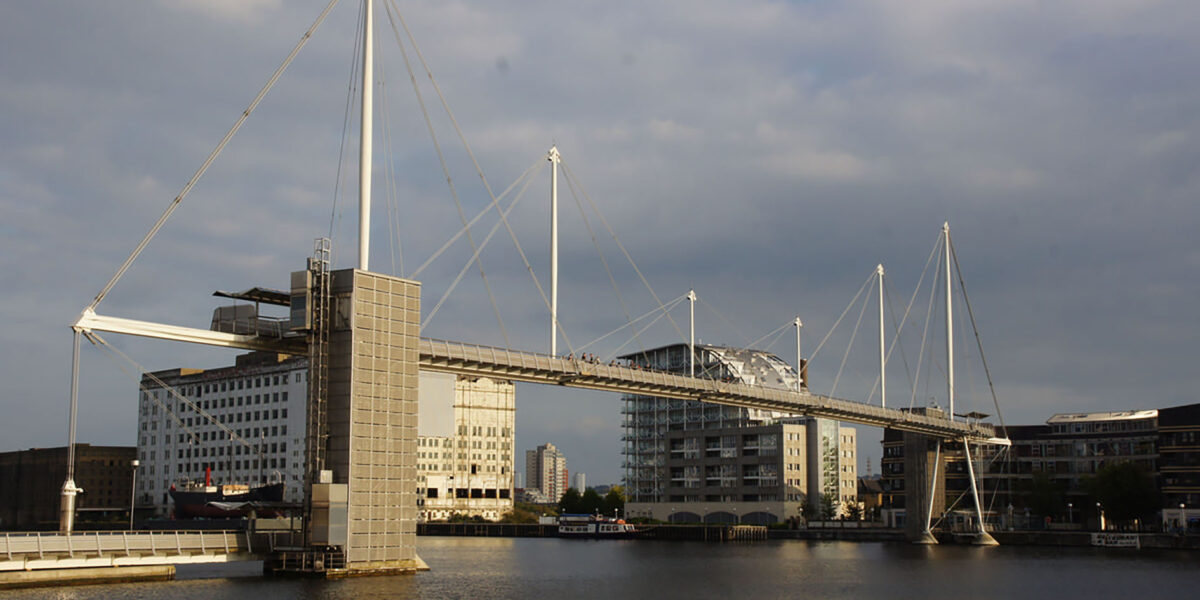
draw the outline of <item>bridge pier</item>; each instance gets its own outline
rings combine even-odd
[[[909,432],[904,434],[905,510],[906,514],[905,529],[906,536],[911,542],[919,544],[934,544],[938,543],[929,528],[933,518],[945,512],[945,474],[941,464],[941,440],[928,436]]]
[[[327,323],[314,322],[314,326],[328,327],[328,373],[323,432],[323,471],[329,471],[331,482],[310,482],[319,492],[320,502],[314,502],[313,517],[306,525],[309,547],[280,549],[279,558],[304,554],[318,560],[272,560],[280,573],[294,572],[332,577],[410,572],[427,568],[416,554],[416,474],[418,359],[420,283],[356,269],[332,271],[331,302]]]

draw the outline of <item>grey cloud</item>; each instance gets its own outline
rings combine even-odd
[[[402,6],[495,191],[503,188],[555,143],[665,301],[693,288],[735,326],[701,309],[700,328],[706,341],[734,343],[763,334],[801,313],[814,345],[878,261],[890,270],[898,302],[906,302],[942,221],[950,221],[1009,422],[1041,422],[1052,413],[1188,403],[1198,382],[1188,362],[1197,334],[1193,311],[1200,257],[1192,240],[1197,221],[1197,83],[1188,74],[1200,49],[1192,34],[1200,10],[1188,2],[796,3],[722,2],[493,4],[462,1]],[[7,350],[0,374],[8,389],[0,408],[24,426],[0,430],[11,449],[64,440],[68,323],[87,302],[189,176],[325,3],[206,4],[207,14],[174,4],[45,2],[0,7],[0,50],[8,59],[0,67],[0,232],[0,262],[9,284],[0,298]],[[349,264],[355,215],[352,178],[337,209],[332,208],[356,17],[353,2],[340,6],[103,308],[107,313],[204,326],[214,290],[263,284],[281,287],[334,217],[340,264]],[[459,225],[398,53],[382,57],[388,97],[404,263],[411,270]],[[521,386],[520,446],[554,441],[596,483],[619,478],[619,402],[613,397]],[[563,189],[563,319],[576,346],[621,325],[624,317],[568,194]],[[547,311],[503,231],[483,257],[514,346],[546,348]],[[132,384],[95,354],[88,354],[85,441],[130,443]],[[496,344],[503,342],[477,273],[471,270],[426,334]],[[542,283],[546,285],[546,174],[543,168],[512,221]],[[428,86],[423,88],[468,216],[488,200]],[[150,368],[220,365],[229,354],[127,339],[120,343]],[[634,317],[654,304],[598,222],[591,222]],[[837,393],[866,398],[874,382],[867,332],[863,332]],[[470,253],[461,241],[424,275],[425,307],[431,308]],[[842,350],[833,341],[812,374],[818,389],[832,384]],[[380,197],[373,264],[391,270],[384,202]],[[675,341],[679,335],[664,321],[646,333],[647,344]],[[902,366],[893,363],[897,399],[905,397]],[[353,177],[353,138],[341,174]],[[774,350],[791,360],[785,338]]]

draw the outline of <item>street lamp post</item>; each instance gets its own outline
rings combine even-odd
[[[1096,507],[1098,512],[1099,522],[1099,527],[1100,531],[1105,531],[1106,527],[1104,511],[1101,503],[1096,501]]]
[[[137,471],[140,464],[139,460],[133,459],[131,462],[132,471],[131,486],[130,513],[129,524],[129,529],[132,531],[134,527],[134,519],[136,499],[136,483]]]
[[[1180,527],[1181,531],[1187,531],[1187,525],[1185,509],[1185,504],[1180,502],[1179,506],[1180,512]]]
[[[1069,502],[1067,503],[1068,511],[1068,523],[1073,523],[1073,503]]]

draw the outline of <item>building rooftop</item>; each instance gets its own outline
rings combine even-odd
[[[1156,418],[1158,414],[1158,409],[1140,410],[1107,412],[1054,414],[1046,423],[1050,425],[1059,424],[1110,421],[1126,421]]]

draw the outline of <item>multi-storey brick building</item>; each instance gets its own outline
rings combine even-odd
[[[36,529],[57,526],[62,486],[65,481],[68,451],[67,447],[33,449],[0,453],[0,529]],[[76,500],[77,522],[118,519],[122,524],[130,511],[132,466],[136,449],[129,446],[95,446],[77,443],[75,461],[75,483],[83,490]]]

